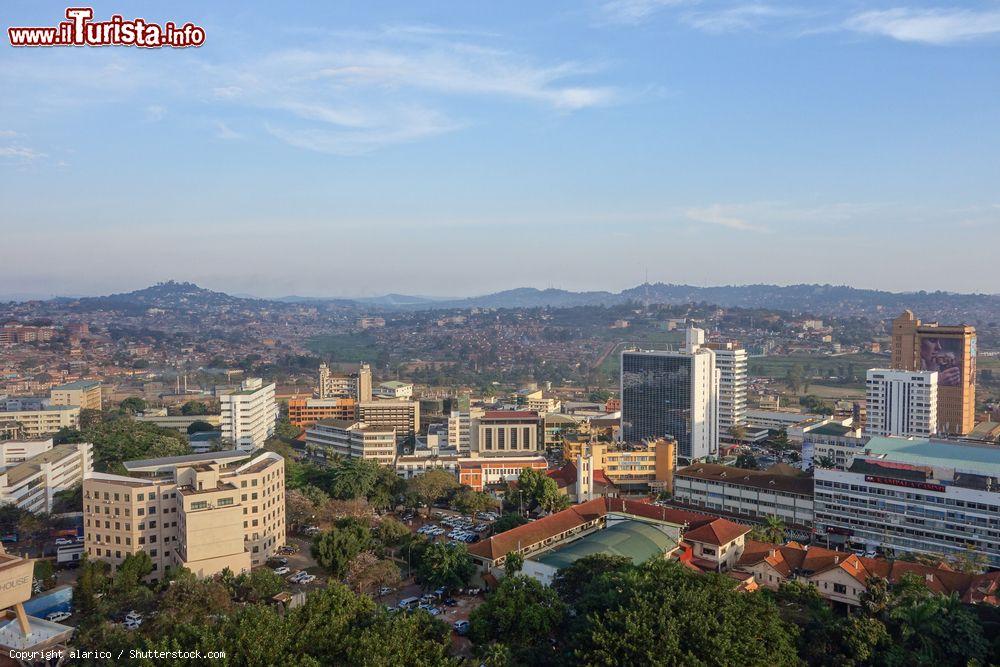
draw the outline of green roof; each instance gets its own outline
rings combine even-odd
[[[636,564],[644,562],[653,557],[660,557],[677,546],[672,538],[651,524],[633,520],[627,520],[604,529],[591,533],[566,545],[543,553],[529,559],[559,569],[570,565],[581,558],[596,554],[628,557]]]
[[[827,423],[808,431],[807,435],[820,435],[843,436],[854,430],[850,427],[834,423]]]
[[[67,390],[88,389],[99,386],[100,382],[93,380],[78,380],[51,388],[54,390]]]
[[[884,437],[872,437],[864,447],[873,456],[883,456],[889,461],[942,468],[956,469],[983,474],[1000,475],[1000,447],[992,445],[953,442],[920,438]]]

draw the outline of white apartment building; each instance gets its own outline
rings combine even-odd
[[[846,470],[816,468],[815,473],[814,515],[817,534],[827,538],[833,547],[849,543],[882,546],[896,553],[934,553],[951,555],[964,552],[968,548],[985,556],[992,567],[1000,567],[1000,446],[921,438],[873,437],[855,455]]]
[[[393,466],[396,460],[397,448],[397,434],[395,428],[388,426],[377,426],[354,420],[325,419],[318,422],[306,430],[306,446],[312,449],[317,455],[327,458],[335,455],[373,460],[383,465]]]
[[[52,439],[42,441],[14,442],[1,443],[4,467],[0,472],[0,504],[11,504],[31,512],[51,512],[55,494],[69,489],[82,482],[85,476],[93,470],[92,443],[81,443],[53,446]]]
[[[867,371],[866,386],[866,409],[867,419],[864,431],[868,436],[902,436],[929,437],[937,432],[937,396],[938,374],[934,371],[914,371],[883,369],[876,368]]]
[[[413,397],[414,387],[412,383],[396,381],[388,381],[379,384],[373,388],[373,396],[380,398],[391,399],[409,399]]]
[[[748,358],[747,351],[734,342],[714,343],[707,345],[715,352],[715,365],[719,380],[718,417],[720,437],[728,437],[733,426],[744,426],[746,422],[747,400],[747,378]]]
[[[620,393],[622,404],[620,439],[628,442],[670,437],[678,441],[678,454],[693,461],[718,454],[719,438],[718,403],[719,382],[715,364],[715,352],[704,346],[704,330],[693,328],[687,330],[685,348],[681,351],[622,351]]]
[[[266,440],[274,434],[278,413],[278,408],[275,398],[275,387],[273,383],[265,385],[260,378],[249,378],[244,380],[239,391],[224,394],[220,396],[221,408],[221,428],[223,441],[230,442],[238,449],[244,451],[252,451],[263,446]]]

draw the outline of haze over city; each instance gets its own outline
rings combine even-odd
[[[93,295],[132,290],[173,276],[232,293],[261,295],[368,296],[390,292],[462,297],[522,286],[615,291],[649,280],[699,285],[825,283],[894,290],[996,291],[1000,273],[993,251],[1000,239],[998,98],[1000,11],[995,2],[758,3],[670,0],[594,0],[589,2],[389,4],[295,7],[256,2],[228,5],[136,3],[129,10],[150,20],[193,21],[207,30],[206,45],[195,49],[3,49],[0,53],[0,227],[10,248],[44,247],[44,261],[27,252],[5,255],[3,296]],[[4,7],[14,25],[53,25],[63,17],[63,4],[13,1]],[[97,2],[94,15],[106,18],[121,8]],[[79,271],[82,251],[90,268]]]

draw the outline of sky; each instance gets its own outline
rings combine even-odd
[[[522,286],[619,290],[648,280],[699,285],[827,283],[896,290],[1000,291],[1000,0],[795,0],[406,1],[94,3],[96,20],[116,15],[204,27],[207,41],[199,48],[76,47],[19,49],[0,43],[0,295],[85,295],[127,291],[166,279],[187,280],[217,290],[253,295],[370,296],[387,292],[460,297]],[[0,12],[2,27],[57,25],[67,5],[7,0]]]

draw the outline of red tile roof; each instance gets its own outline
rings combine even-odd
[[[490,420],[517,419],[532,419],[537,420],[539,417],[537,412],[531,411],[488,411],[484,413],[483,419]]]
[[[721,518],[717,518],[699,527],[684,533],[683,538],[687,541],[691,541],[710,544],[721,547],[730,543],[751,531],[750,527],[735,523]]]

